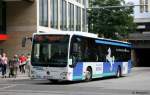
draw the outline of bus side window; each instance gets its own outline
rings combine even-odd
[[[107,61],[106,57],[108,54],[108,49],[110,48],[111,49],[111,53],[110,57],[114,57],[113,56],[115,57],[114,53],[115,55],[114,50],[114,48],[112,46],[108,45],[101,44],[97,44],[97,48],[98,56],[99,60],[97,61],[102,62],[107,62],[108,60]]]
[[[85,61],[94,62],[98,61],[98,56],[96,47],[95,40],[90,38],[86,38],[83,44],[84,44],[84,51],[83,49],[84,53],[84,59]]]

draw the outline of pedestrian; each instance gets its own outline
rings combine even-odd
[[[17,74],[19,66],[19,58],[17,54],[15,54],[13,59],[14,63],[14,69],[15,76],[16,78]]]
[[[2,55],[0,53],[0,72],[2,71],[2,67],[1,69],[2,65]]]
[[[20,67],[20,72],[25,73],[25,66],[27,59],[24,55],[23,53],[19,58],[20,62],[19,69]]]
[[[10,62],[8,63],[9,65],[9,79],[11,76],[14,77],[14,63],[12,59],[8,61]]]
[[[26,65],[28,73],[29,78],[31,75],[31,55],[29,54],[27,54],[27,58]]]
[[[17,75],[18,68],[19,64],[19,60],[18,55],[15,54],[12,60],[10,60],[9,64],[10,70],[9,77],[12,76],[12,77],[16,77]]]
[[[6,70],[8,62],[8,59],[5,52],[4,54],[3,52],[1,60],[2,62],[2,78],[6,78]]]

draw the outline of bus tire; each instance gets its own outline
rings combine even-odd
[[[122,76],[122,74],[121,67],[119,65],[116,73],[116,78],[118,78]]]
[[[92,80],[92,70],[89,66],[86,71],[85,77],[85,81],[87,81],[87,82]]]

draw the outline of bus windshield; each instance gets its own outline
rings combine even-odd
[[[33,66],[44,66],[61,67],[65,67],[67,64],[68,50],[69,36],[67,35],[35,35],[33,41],[32,53],[31,58],[31,62]]]

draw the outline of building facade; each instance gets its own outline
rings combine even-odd
[[[38,13],[37,14],[37,21],[38,31],[46,30],[49,31],[52,29],[62,30],[67,31],[81,31],[85,32],[87,31],[86,10],[88,4],[87,0],[37,0],[37,9],[39,9]]]
[[[137,32],[139,33],[146,32],[150,32],[150,0],[125,0],[127,4],[128,2],[129,4],[129,2],[133,4],[134,6],[135,4],[134,8],[134,12],[133,17],[134,15],[134,21],[137,25]]]
[[[31,49],[31,41],[27,41],[26,47],[22,47],[22,39],[25,37],[31,37],[33,33],[38,32],[44,31],[48,31],[50,32],[55,30],[60,31],[79,31],[86,32],[88,31],[87,26],[87,20],[86,9],[88,5],[88,0],[0,0],[0,53],[2,52],[6,52],[8,56],[8,57],[12,57],[15,53],[19,55],[23,53],[24,54],[30,53]]]
[[[133,59],[136,65],[139,66],[150,66],[150,64],[147,63],[149,59],[150,47],[150,0],[126,0],[126,2],[130,2],[131,4],[131,2],[135,5],[134,10],[134,15],[133,13],[134,18],[134,22],[137,24],[137,28],[135,33],[129,34],[129,41],[133,44],[134,48],[132,55],[133,53]]]
[[[140,32],[150,32],[150,0],[129,0],[131,1],[135,4],[133,5],[138,5],[140,6],[136,6],[134,9],[134,17],[135,19],[134,20],[135,24],[136,22],[138,26],[137,27],[137,31]]]

